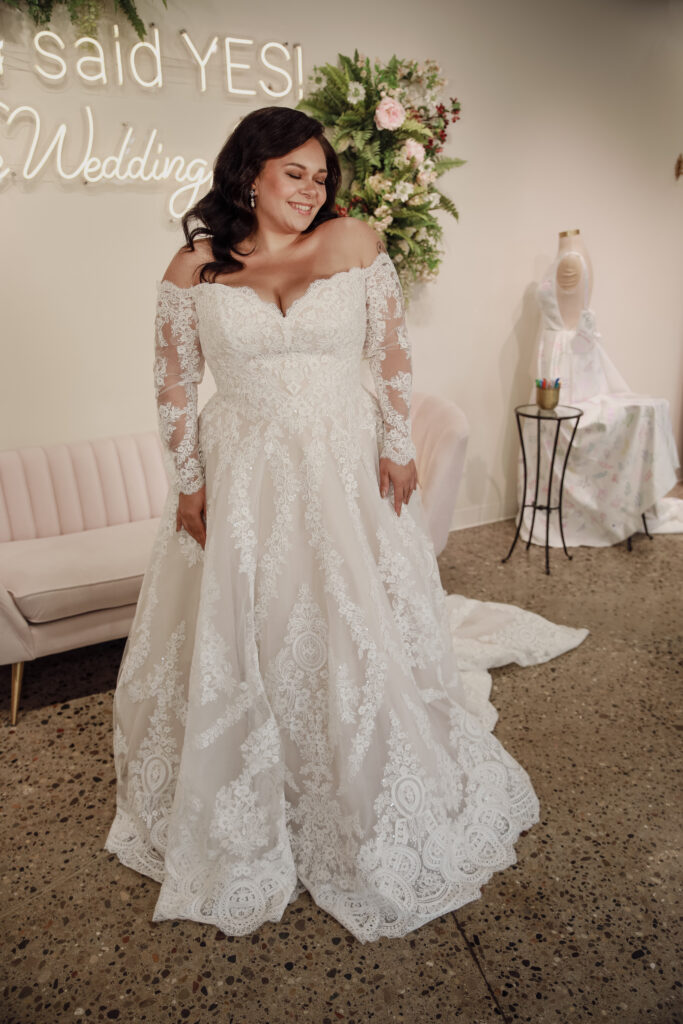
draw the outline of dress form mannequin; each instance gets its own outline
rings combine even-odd
[[[539,287],[537,296],[544,313],[543,331],[538,349],[534,377],[561,380],[561,401],[565,404],[573,404],[591,399],[600,394],[632,393],[630,389],[599,341],[600,333],[596,330],[595,315],[589,304],[593,283],[593,270],[588,252],[578,229],[560,231],[557,256],[549,272]]]
[[[578,229],[573,229],[559,232],[558,254],[556,260],[557,266],[555,279],[558,307],[562,318],[567,328],[576,328],[582,310],[584,290],[589,303],[592,292],[593,282],[593,270],[589,255]],[[585,263],[580,258],[579,253],[583,255]]]
[[[652,532],[683,532],[683,501],[661,501],[676,482],[676,469],[679,464],[667,400],[633,393],[602,345],[589,299],[593,284],[593,268],[579,229],[560,231],[556,257],[536,289],[536,295],[543,316],[534,369],[534,377],[561,380],[560,402],[583,409],[567,470],[564,494],[564,529],[567,545],[606,546],[624,540],[642,528],[642,515],[647,514],[647,525]],[[551,520],[549,541],[554,547],[562,544],[558,524]],[[545,530],[536,519],[532,539],[533,543],[544,544]],[[535,474],[534,436],[530,436],[530,475]],[[559,490],[559,466],[556,462],[553,486],[556,501]],[[544,449],[550,441],[551,435],[549,431],[541,438]],[[522,524],[521,537],[528,539],[528,524]],[[546,451],[541,461],[549,464],[550,451]],[[531,388],[530,402],[535,403],[535,387]],[[560,436],[567,440],[564,424]],[[522,483],[520,462],[520,498]]]

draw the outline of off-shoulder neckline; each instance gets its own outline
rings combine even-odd
[[[337,278],[357,272],[364,274],[373,269],[382,258],[391,259],[386,251],[379,252],[368,267],[356,266],[339,271],[326,277],[317,278],[310,282],[304,292],[293,301],[284,313],[274,301],[264,299],[251,285],[228,285],[221,282],[200,282],[194,285],[186,287],[180,286],[169,280],[156,281],[157,290],[166,285],[177,291],[189,293],[199,288],[206,287],[220,287],[235,291],[245,291],[254,295],[263,305],[271,307],[276,311],[282,319],[287,319],[292,309],[308,295],[314,287]]]

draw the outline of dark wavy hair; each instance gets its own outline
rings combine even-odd
[[[213,275],[212,282],[218,274],[236,272],[245,266],[230,253],[256,228],[256,216],[249,203],[249,189],[268,159],[281,157],[313,138],[318,139],[324,151],[327,166],[326,199],[310,225],[301,233],[311,233],[319,224],[336,217],[335,200],[341,181],[341,171],[337,154],[324,134],[324,124],[296,109],[279,106],[269,106],[252,111],[241,120],[230,135],[214,162],[212,188],[181,219],[186,242],[185,248],[194,251],[194,238],[201,235],[210,239],[215,260],[202,264],[199,279],[206,282],[208,273]],[[189,222],[195,218],[201,222],[190,230]]]

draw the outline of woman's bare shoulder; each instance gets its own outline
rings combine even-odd
[[[347,259],[353,265],[367,267],[371,265],[379,252],[386,252],[386,246],[381,236],[366,222],[354,217],[347,216],[334,219],[326,222],[321,226],[330,240],[334,237],[334,244],[344,248]]]
[[[209,238],[196,238],[194,242],[194,249],[190,249],[187,245],[182,246],[172,258],[161,280],[166,280],[182,288],[190,288],[197,284],[201,266],[214,258]]]

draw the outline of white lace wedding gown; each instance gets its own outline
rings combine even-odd
[[[399,279],[388,255],[380,253],[369,268],[356,267],[313,282],[285,313],[248,287],[202,283],[186,290],[166,281],[158,283],[155,377],[162,433],[173,481],[122,661],[114,700],[114,749],[118,807],[105,844],[127,866],[162,883],[152,920],[188,918],[239,936],[278,919],[303,888],[360,941],[401,935],[480,896],[480,887],[496,872],[516,862],[514,844],[539,818],[539,802],[527,773],[491,733],[498,714],[489,702],[491,665],[542,662],[581,643],[587,631],[559,627],[520,609],[445,595],[423,517],[419,488],[397,517],[391,487],[385,499],[379,495],[379,454],[405,465],[415,453],[410,433],[411,362]],[[206,480],[207,536],[205,551],[175,524],[178,490],[193,492]],[[197,385],[207,358],[218,388],[197,419]],[[362,360],[368,360],[378,397],[360,383]]]

